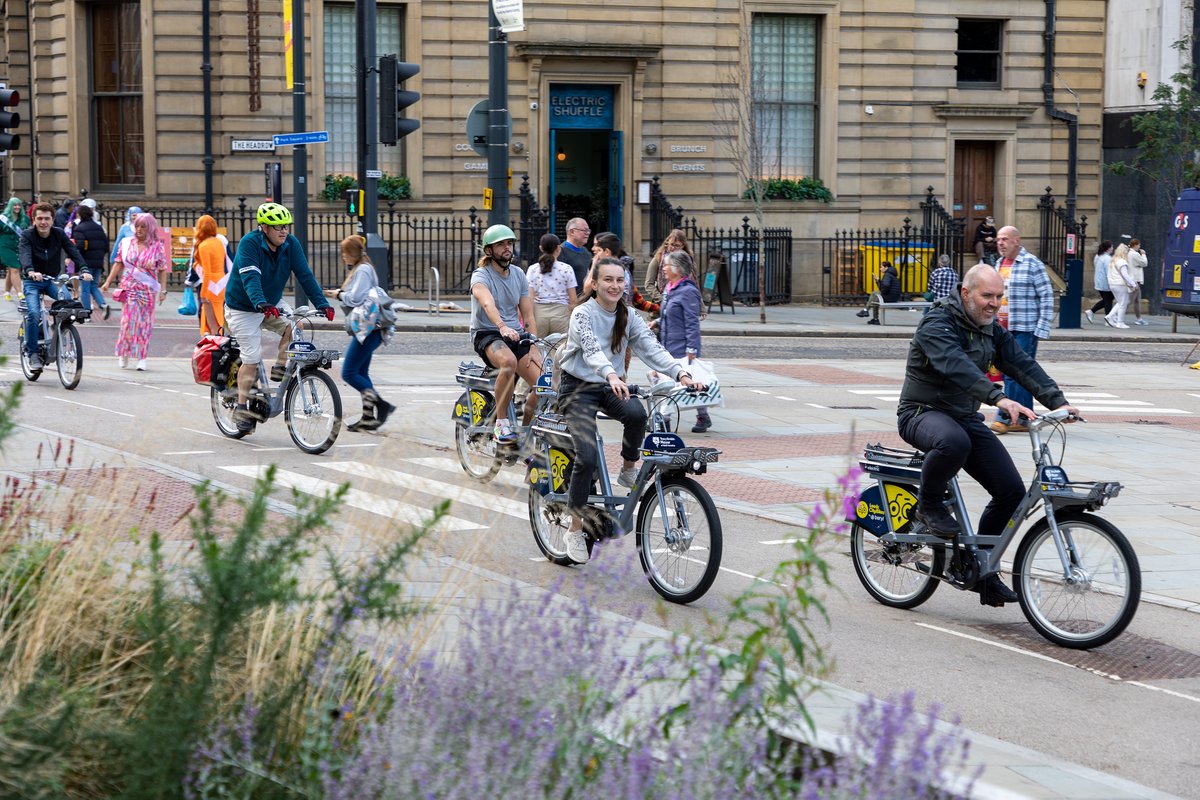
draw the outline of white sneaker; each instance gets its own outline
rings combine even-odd
[[[1137,319],[1134,324],[1140,326],[1147,326],[1150,324],[1144,319]]]
[[[1112,326],[1119,329],[1129,329],[1130,327],[1129,325],[1122,322],[1123,323],[1116,323]]]
[[[137,363],[136,367],[137,371],[147,371],[147,366],[146,359],[140,359]]]
[[[126,357],[118,357],[118,364],[119,368],[124,369],[128,367],[128,361]]]
[[[564,543],[566,550],[567,557],[576,564],[587,564],[590,558],[584,533],[581,529],[580,531],[568,531],[564,536]]]
[[[621,470],[617,479],[618,484],[627,488],[633,489],[635,485],[638,472],[638,466],[633,466]]]
[[[516,444],[518,437],[510,420],[506,418],[501,418],[496,421],[494,428],[493,437],[496,442],[500,444]]]
[[[1093,324],[1095,323],[1094,312],[1090,309],[1085,310],[1085,315],[1088,321]]]

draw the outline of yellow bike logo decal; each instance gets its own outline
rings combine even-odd
[[[916,496],[905,487],[893,484],[886,484],[884,486],[888,509],[892,522],[893,529],[898,531],[910,521],[916,502]]]
[[[556,493],[561,493],[569,478],[568,470],[571,463],[570,458],[560,450],[550,449],[550,464],[552,491]]]
[[[482,411],[487,402],[484,396],[477,392],[470,392],[470,398],[472,411],[471,416],[473,425],[477,425],[481,423],[482,419]]]

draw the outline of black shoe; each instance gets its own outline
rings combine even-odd
[[[698,419],[695,425],[690,429],[694,433],[701,433],[706,432],[711,428],[712,424],[711,417],[702,419]]]
[[[28,355],[28,360],[29,366],[32,371],[39,371],[43,369],[44,363],[40,355],[36,353]]]
[[[856,316],[860,318],[864,318],[870,316],[870,312],[864,309],[857,312]]]
[[[103,318],[106,322],[110,319],[112,309],[110,305],[104,305]]]
[[[872,325],[881,325],[881,321],[877,318],[873,318],[869,320],[867,324]]]
[[[391,414],[396,410],[396,406],[381,399],[376,404],[375,411],[379,426],[383,425]]]
[[[1003,581],[998,573],[994,573],[983,579],[978,586],[981,604],[996,607],[1002,607],[1006,603],[1017,603],[1020,597]]]
[[[253,432],[256,426],[256,420],[253,414],[250,410],[248,404],[237,404],[234,408],[233,414],[236,427],[239,432],[244,433],[249,433]]]
[[[958,523],[942,504],[927,506],[918,502],[915,512],[915,519],[924,525],[927,533],[946,539],[953,539],[961,529]]]
[[[286,365],[284,364],[274,363],[270,370],[270,380],[276,382],[282,382],[286,375]]]

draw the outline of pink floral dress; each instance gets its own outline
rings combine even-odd
[[[124,264],[119,286],[124,292],[123,307],[119,334],[116,341],[115,356],[138,360],[144,359],[147,355],[154,322],[154,308],[161,288],[158,278],[159,272],[170,267],[162,242],[157,240],[146,246],[139,244],[135,237],[129,237],[122,242],[118,259]]]

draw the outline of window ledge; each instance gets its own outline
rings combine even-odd
[[[1021,104],[1003,105],[974,103],[952,104],[948,103],[933,106],[933,110],[936,116],[943,118],[992,118],[1021,119],[1026,118],[1034,114],[1041,106],[1034,104]]]

